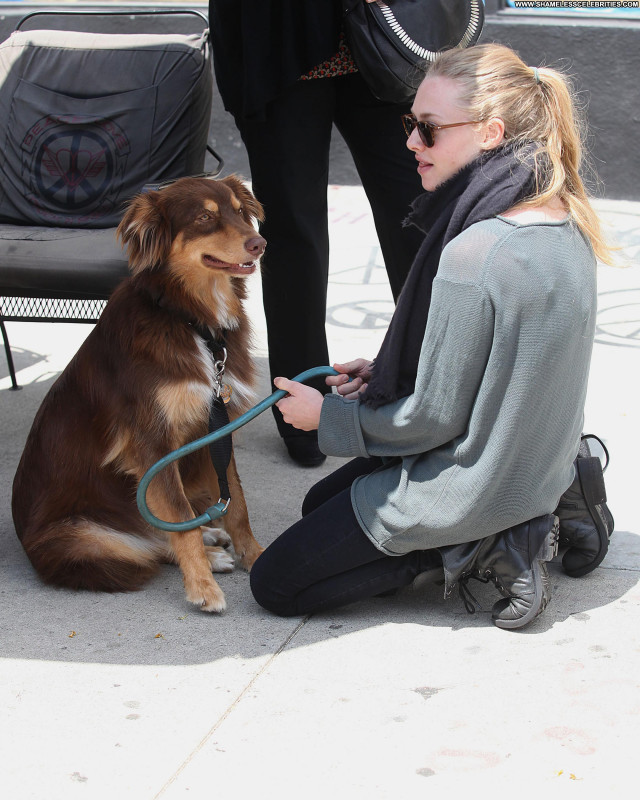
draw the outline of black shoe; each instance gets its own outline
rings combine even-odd
[[[560,545],[568,547],[562,559],[563,569],[570,577],[581,577],[594,570],[603,560],[608,550],[609,540],[614,528],[614,519],[606,504],[606,494],[603,475],[603,469],[599,458],[591,455],[588,443],[589,438],[597,439],[604,450],[608,464],[608,453],[601,441],[592,435],[584,435],[582,439],[580,450],[575,462],[576,478],[562,497],[555,513],[559,518],[560,530]]]
[[[492,608],[492,620],[497,627],[508,629],[522,628],[535,619],[546,607],[550,599],[550,583],[545,562],[551,560],[557,552],[558,540],[558,521],[554,515],[544,515],[484,539],[464,544],[440,548],[447,585],[445,596],[449,594],[456,581],[467,612],[474,613],[473,597],[466,584],[472,578],[486,583],[492,581],[504,596]]]
[[[306,467],[313,467],[320,466],[326,459],[326,455],[318,448],[317,434],[312,436],[304,435],[284,436],[283,440],[290,456],[298,465]]]
[[[557,555],[559,530],[557,518],[553,515],[545,515],[511,529],[503,534],[504,552],[500,546],[492,551],[489,565],[493,579],[504,598],[495,603],[492,610],[492,620],[497,627],[505,629],[518,629],[527,625],[543,612],[551,598],[551,585],[545,562],[552,560]]]

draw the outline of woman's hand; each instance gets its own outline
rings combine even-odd
[[[319,425],[323,395],[315,389],[302,384],[279,376],[273,381],[277,388],[288,392],[288,396],[281,399],[275,404],[282,414],[284,421],[301,430],[308,431],[317,429]]]
[[[371,376],[372,366],[372,362],[361,358],[344,364],[334,364],[333,368],[341,374],[337,376],[328,376],[325,381],[327,385],[336,387],[338,393],[345,399],[357,399],[360,393],[365,391]]]

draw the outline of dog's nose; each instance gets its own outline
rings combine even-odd
[[[266,240],[262,237],[259,236],[250,238],[245,244],[245,248],[252,257],[257,258],[261,256],[264,252],[266,245]]]

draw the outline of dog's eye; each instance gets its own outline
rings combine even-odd
[[[208,212],[204,212],[198,216],[198,221],[202,221],[204,222],[212,220],[214,217],[212,213]]]
[[[242,215],[241,216],[244,214],[244,210],[243,207],[240,207],[237,211],[238,215]]]

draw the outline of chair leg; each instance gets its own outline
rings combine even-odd
[[[11,389],[15,391],[21,389],[17,382],[14,364],[5,324],[1,316],[0,317],[0,329],[2,334],[8,366],[12,383]]]

